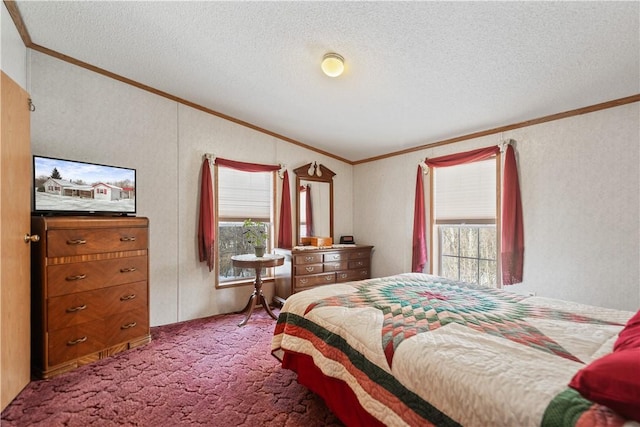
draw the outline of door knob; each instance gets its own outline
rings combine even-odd
[[[38,235],[33,235],[25,234],[24,239],[25,243],[37,242],[40,240],[40,236]]]

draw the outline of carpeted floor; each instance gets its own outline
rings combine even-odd
[[[245,327],[238,327],[237,323],[243,318],[241,314],[229,314],[153,328],[151,343],[80,368],[49,380],[31,382],[2,413],[1,426],[112,426],[116,425],[161,426],[194,425],[223,426],[341,426],[340,422],[327,408],[321,399],[296,382],[295,373],[281,368],[279,362],[270,353],[270,342],[276,322],[258,307]]]

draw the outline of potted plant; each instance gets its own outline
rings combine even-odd
[[[261,222],[254,221],[251,219],[246,219],[243,224],[243,234],[247,243],[254,245],[255,255],[258,257],[263,257],[265,252],[265,243],[268,237],[265,224]]]

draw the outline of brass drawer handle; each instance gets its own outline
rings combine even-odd
[[[128,268],[124,268],[120,269],[121,274],[122,273],[133,272],[137,270],[135,267],[132,267]]]
[[[124,236],[120,238],[120,241],[125,242],[132,242],[136,241],[136,237],[134,236]]]
[[[308,279],[300,279],[300,281],[302,284],[306,284],[308,281]]]
[[[330,276],[325,276],[324,280],[328,282],[333,280],[334,279]]]
[[[340,255],[333,255],[331,256],[333,260],[338,260],[340,259]]]
[[[129,329],[136,326],[137,324],[136,322],[132,322],[121,326],[121,329],[124,330]]]
[[[303,259],[305,259],[305,261],[309,262],[314,260],[314,257],[312,256],[307,256]]]
[[[86,274],[79,274],[81,275],[69,276],[64,279],[67,281],[74,281],[81,280],[86,278]]]
[[[71,313],[81,311],[86,309],[88,305],[84,304],[83,305],[74,307],[68,308],[66,310],[67,313]]]
[[[67,245],[79,245],[86,244],[86,240],[84,239],[73,239],[71,240],[67,240]]]
[[[341,273],[340,276],[341,279],[347,278],[349,276],[345,273]]]
[[[366,270],[362,270],[360,273],[361,276],[366,276],[368,275],[368,271]]]
[[[122,301],[126,301],[131,300],[135,298],[136,298],[136,294],[132,294],[128,295],[120,297],[121,302]]]
[[[314,271],[315,268],[313,267],[307,267],[304,269],[308,272],[310,272]]]
[[[358,266],[362,266],[365,264],[361,261],[359,261],[355,264]]]
[[[84,336],[75,340],[69,341],[67,343],[68,346],[71,346],[79,344],[84,342],[87,340],[87,336]]]

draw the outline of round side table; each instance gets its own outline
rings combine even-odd
[[[244,254],[231,257],[233,266],[240,268],[251,268],[255,269],[254,290],[247,304],[241,312],[246,312],[244,320],[241,321],[238,326],[244,326],[248,321],[258,301],[261,303],[267,312],[272,318],[277,320],[277,316],[272,312],[262,292],[262,286],[261,271],[263,268],[279,266],[284,263],[284,255],[266,254],[262,257],[257,257],[253,254]]]

